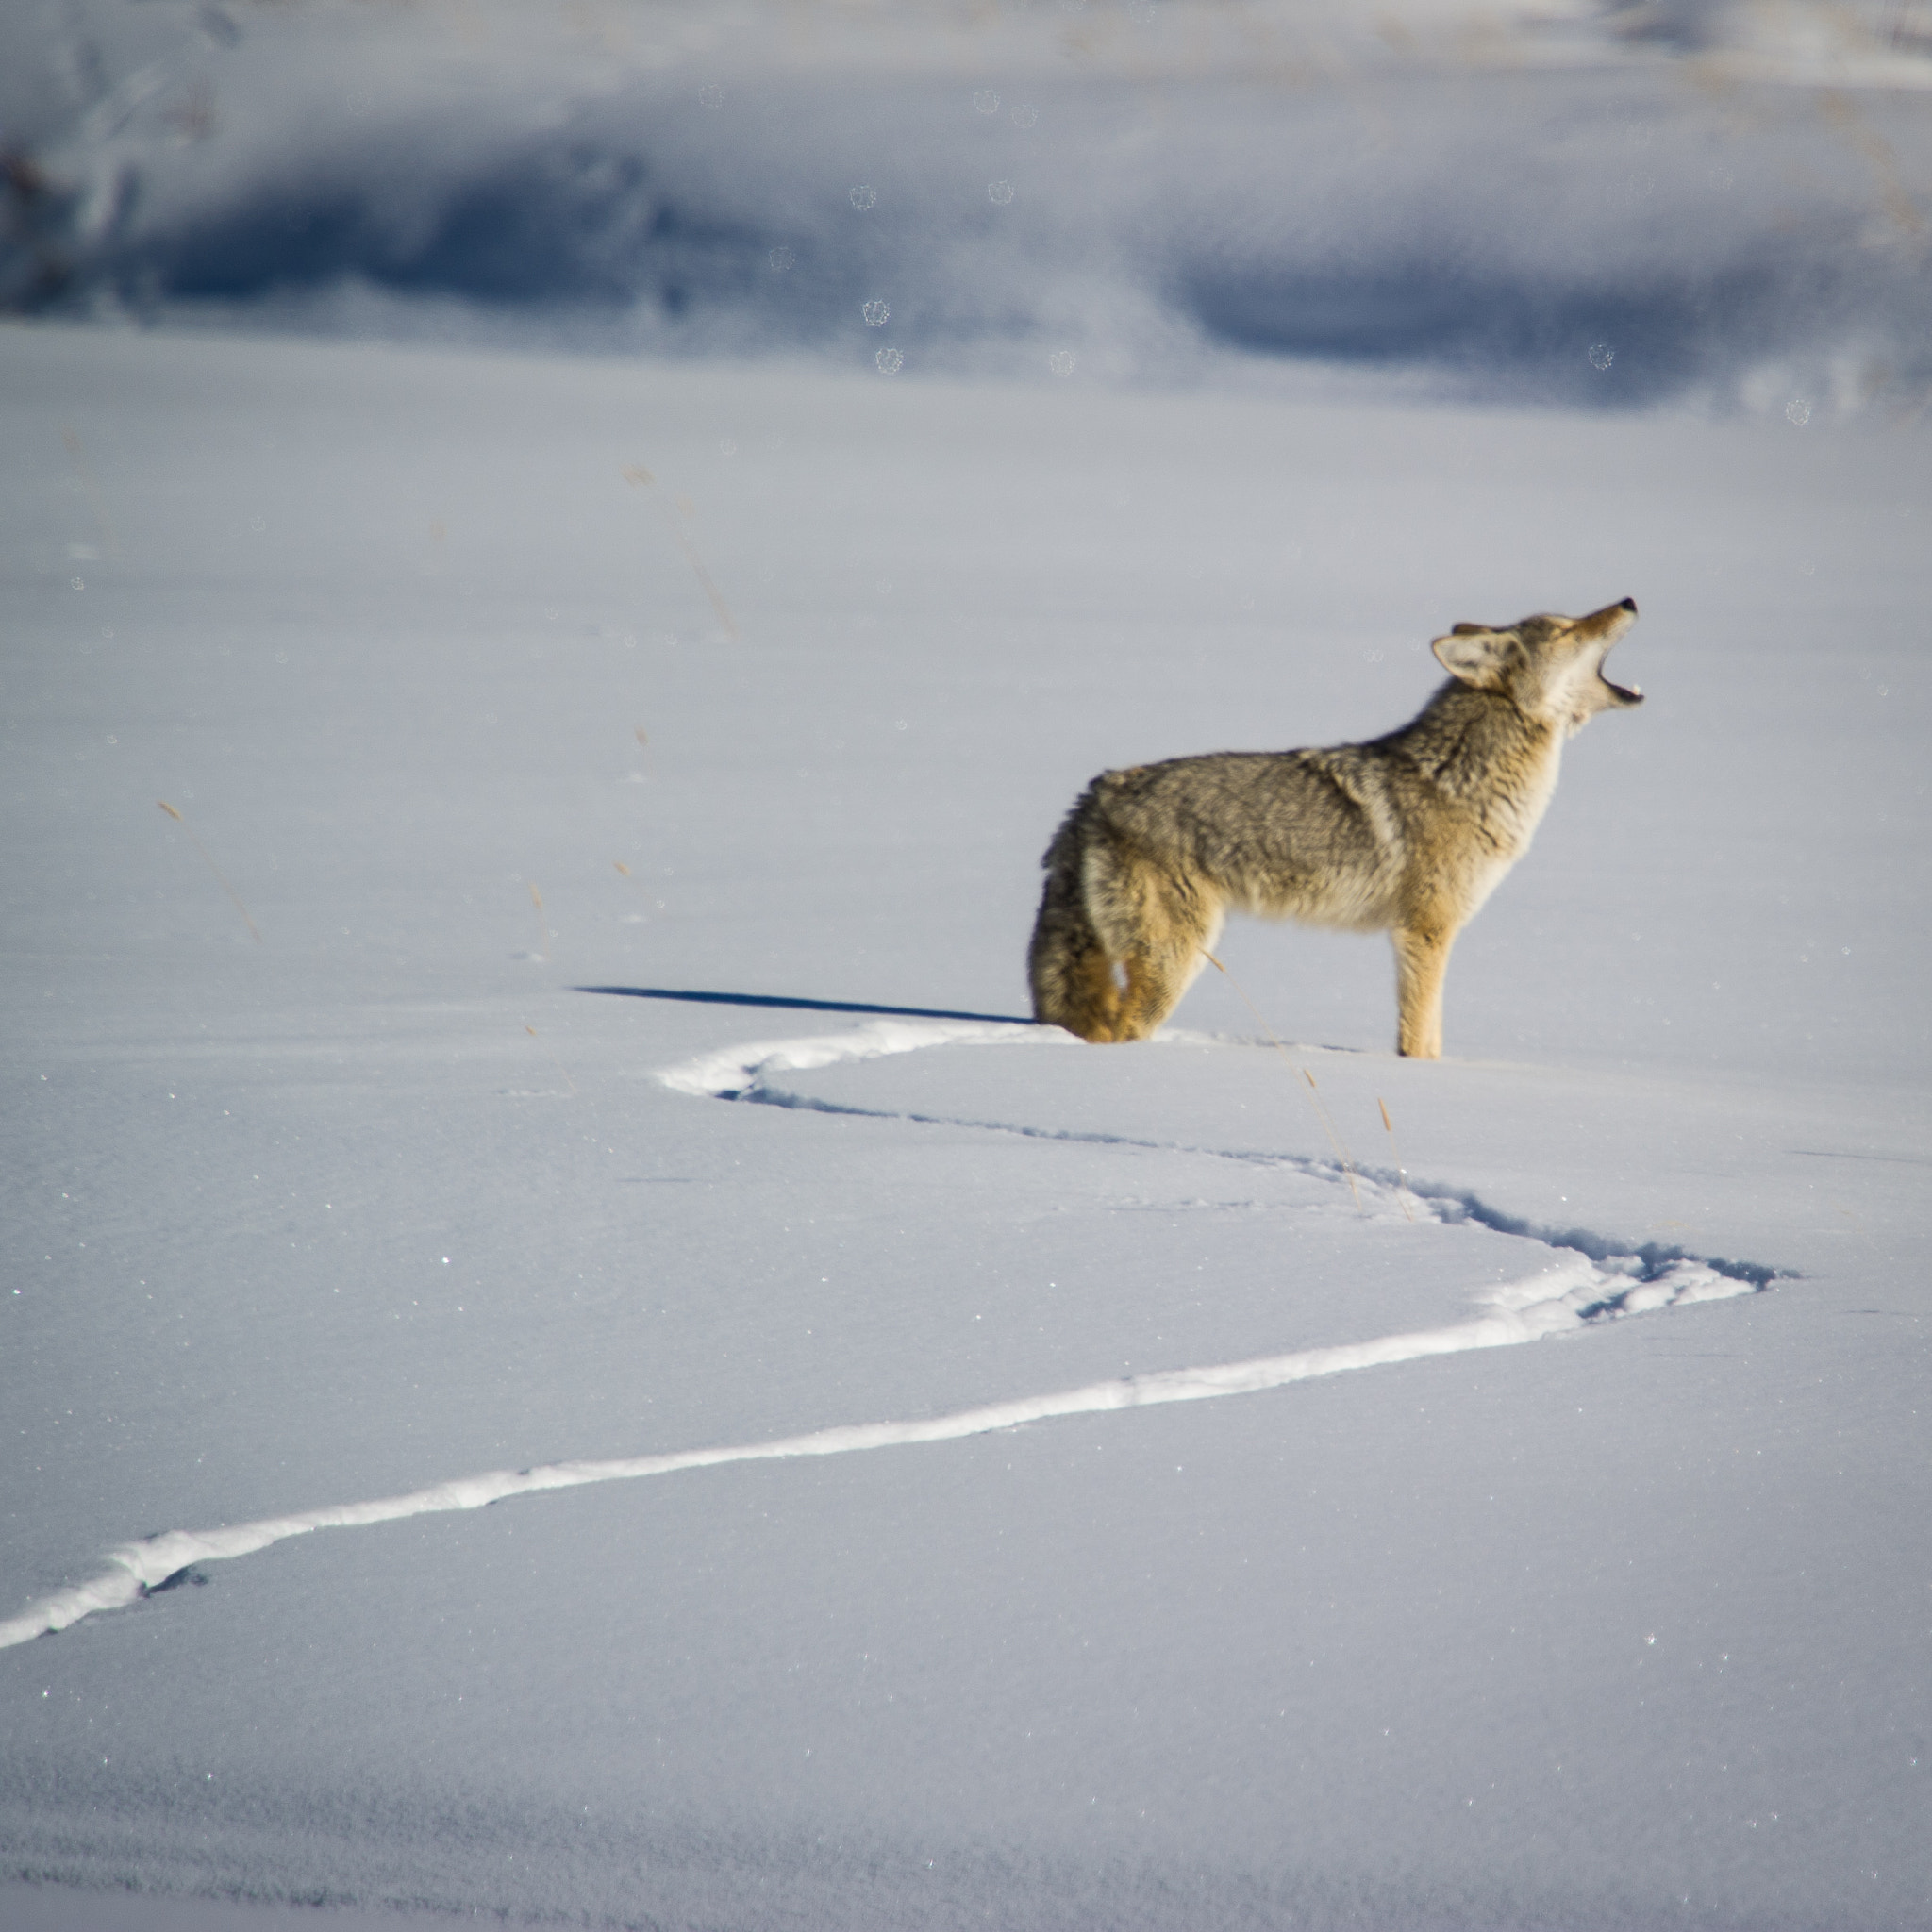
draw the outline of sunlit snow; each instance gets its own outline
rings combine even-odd
[[[0,1926],[498,1923],[693,1927],[1893,1928],[1932,1919],[1926,1822],[1928,1030],[1915,943],[1927,919],[1925,25],[1907,7],[246,7],[95,0],[0,24],[9,225],[0,249],[4,1080],[0,1135]],[[1439,680],[1433,635],[1630,595],[1642,613],[1617,658],[1648,700],[1579,734],[1536,842],[1456,945],[1441,1062],[1398,1059],[1387,941],[1236,921],[1161,1039],[1103,1049],[1028,1024],[1023,957],[1051,830],[1092,773],[1189,752],[1360,741],[1412,717]]]

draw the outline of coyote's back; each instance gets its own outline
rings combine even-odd
[[[1636,617],[1628,598],[1579,620],[1542,614],[1504,629],[1460,624],[1432,646],[1451,676],[1410,725],[1369,743],[1268,754],[1223,753],[1105,773],[1091,782],[1066,816],[1042,859],[1047,876],[1028,958],[1035,1016],[1096,1042],[1144,1038],[1169,1015],[1212,950],[1228,909],[1356,930],[1391,929],[1398,961],[1399,1052],[1432,1058],[1441,1052],[1441,986],[1452,940],[1529,841],[1556,783],[1562,741],[1599,709],[1639,704],[1641,695],[1602,676],[1603,657]]]

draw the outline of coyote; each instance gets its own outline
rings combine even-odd
[[[1101,774],[1071,808],[1041,861],[1048,874],[1028,957],[1035,1018],[1096,1042],[1145,1039],[1168,1017],[1210,954],[1228,908],[1348,930],[1391,930],[1397,962],[1398,1053],[1439,1058],[1442,982],[1452,941],[1529,843],[1557,780],[1562,741],[1600,710],[1640,705],[1641,692],[1608,681],[1601,668],[1608,649],[1635,620],[1637,606],[1629,597],[1582,618],[1540,613],[1504,628],[1460,623],[1431,645],[1449,677],[1411,724],[1376,741],[1320,749],[1197,756]]]

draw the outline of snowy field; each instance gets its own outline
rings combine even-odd
[[[1926,1027],[1910,950],[1924,924],[1923,433],[888,384],[791,367],[652,367],[15,327],[0,346],[8,409],[7,1338],[8,1615],[64,1621],[131,1538],[200,1531],[145,1574],[176,1586],[4,1654],[8,1867],[34,1881],[675,1925],[1312,1924],[1903,1925],[1927,1911]],[[1633,593],[1645,614],[1617,660],[1652,696],[1579,737],[1541,839],[1457,948],[1442,1064],[1398,1062],[1383,942],[1238,924],[1224,957],[1292,1059],[1210,974],[1158,1044],[1090,1049],[1017,1025],[1038,851],[1074,788],[1095,767],[1191,747],[1335,740],[1394,724],[1433,686],[1425,640],[1449,620]],[[755,1443],[1088,1391],[1087,1411],[958,1440],[689,1471],[306,1535],[228,1562],[216,1530],[509,1471]],[[1355,1372],[1141,1411],[1101,1407],[1120,1378],[1339,1348]],[[1357,1172],[1358,1206],[1297,1068],[1307,1068]],[[1421,1357],[1486,1319],[1501,1347]]]
[[[843,12],[828,42],[772,30],[826,11],[583,8],[546,41],[507,9],[187,8],[87,5],[0,75],[0,105],[45,174],[0,248],[0,792],[8,813],[0,1032],[0,1926],[8,1932],[542,1923],[710,1932],[951,1928],[1892,1928],[1932,1923],[1931,1026],[1924,1004],[1931,566],[1920,22],[1790,8],[1522,9],[1481,60],[1446,0],[1374,57],[1307,13],[1291,128],[1235,69],[1262,8],[1008,9],[978,42],[944,8]],[[1174,754],[1367,738],[1411,717],[1440,680],[1432,635],[1629,595],[1642,610],[1612,670],[1649,698],[1578,736],[1539,841],[1457,945],[1441,1063],[1399,1060],[1387,942],[1238,922],[1159,1041],[1099,1049],[1028,1024],[1023,962],[1047,836],[1091,773]],[[1573,224],[1536,216],[1521,158],[1435,196],[1430,142],[1474,157],[1496,103]],[[1018,237],[920,216],[1012,142]],[[1330,115],[1366,144],[1274,218]],[[495,286],[475,208],[516,212],[524,286]],[[858,99],[904,172],[840,145]],[[1620,309],[1592,274],[1654,269]],[[1600,86],[1615,106],[1572,138],[1570,109]],[[1415,266],[1452,217],[1454,274]],[[414,215],[373,191],[408,163]]]

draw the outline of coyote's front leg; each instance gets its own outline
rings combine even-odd
[[[1407,1057],[1435,1058],[1441,1057],[1442,986],[1455,931],[1433,928],[1397,927],[1391,935],[1397,960],[1398,1053]]]

